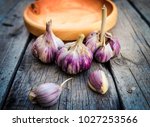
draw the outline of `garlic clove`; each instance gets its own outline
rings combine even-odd
[[[105,74],[102,70],[97,70],[91,73],[90,74],[88,80],[88,84],[89,86],[92,90],[101,94],[105,94],[108,90],[109,87],[107,78]]]
[[[69,74],[76,74],[81,72],[90,68],[92,62],[93,56],[92,52],[83,44],[83,41],[85,37],[83,34],[81,34],[78,39],[77,41],[73,42],[71,42],[67,44],[58,51],[56,55],[56,62],[59,67],[61,67],[61,69],[65,72]]]
[[[58,101],[61,94],[62,90],[60,87],[56,92],[49,94],[46,95],[48,96],[41,95],[37,96],[38,103],[42,106],[44,107],[51,106],[57,103],[57,101]]]
[[[101,47],[98,49],[97,50],[95,54],[94,55],[95,58],[98,62],[103,63],[107,62],[112,58],[114,53],[113,52],[109,43],[107,44],[103,47]]]
[[[33,44],[32,49],[32,53],[33,55],[44,63],[50,63],[54,61],[56,55],[56,51],[57,52],[59,48],[63,47],[64,45],[63,41],[61,41],[58,37],[57,38],[54,34],[51,27],[52,23],[51,19],[47,24],[46,22],[46,30],[45,34],[42,35],[37,38]]]
[[[51,102],[57,102],[57,100],[58,100],[62,90],[61,87],[53,83],[47,83],[39,85],[37,88],[31,90],[29,95],[29,99],[33,104],[37,103],[44,107],[53,105],[54,103]]]
[[[59,99],[59,98],[61,94],[63,85],[68,81],[72,79],[73,78],[70,78],[66,80],[60,85],[58,85],[54,83],[45,83],[40,85],[35,88],[31,89],[30,93],[29,94],[29,100],[34,104],[38,103],[39,104],[44,107],[52,106],[52,105],[56,104]]]
[[[59,86],[60,85],[57,85],[53,83],[45,83],[47,84],[43,84],[38,87],[35,92],[37,93],[36,96],[37,94],[38,101],[42,101],[47,100],[51,101],[52,100],[55,98],[55,95],[56,97],[61,90]],[[47,90],[48,88],[48,92]],[[48,98],[45,98],[46,97]]]
[[[54,98],[54,100],[50,101],[51,102],[44,104],[46,103],[41,104],[41,106],[46,107],[52,106],[58,102],[60,96],[56,96],[58,97]],[[60,94],[61,94],[61,93],[60,92]]]

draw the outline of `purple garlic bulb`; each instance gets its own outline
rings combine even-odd
[[[86,39],[85,44],[92,52],[94,54],[97,49],[101,46],[102,46],[103,42],[104,39],[103,39],[105,32],[104,30],[105,30],[104,26],[105,28],[105,24],[107,15],[107,9],[105,5],[102,7],[102,18],[101,27],[100,31],[96,32],[93,32],[88,35]]]
[[[94,32],[89,35],[86,39],[86,42],[85,43],[88,48],[93,52],[95,59],[99,62],[104,63],[108,61],[113,57],[116,57],[120,52],[120,44],[118,40],[119,39],[114,38],[110,33],[106,33],[105,30],[106,21],[107,15],[107,9],[105,5],[104,5],[102,9],[102,15],[101,30],[98,32]]]
[[[93,32],[91,33],[87,36],[85,40],[85,45],[92,51],[93,55],[95,52],[101,44],[100,41],[100,32]]]
[[[45,83],[40,85],[33,89],[32,88],[29,94],[29,100],[34,104],[38,103],[40,105],[44,107],[52,106],[52,105],[56,104],[59,99],[60,96],[62,91],[62,86],[68,81],[72,79],[73,78],[70,78],[66,80],[60,85],[58,85],[54,83]]]
[[[46,30],[45,34],[42,35],[37,38],[33,44],[32,49],[32,54],[37,58],[44,63],[50,63],[54,61],[56,54],[56,53],[60,47],[61,49],[62,45],[63,47],[64,45],[63,41],[59,39],[59,38],[55,36],[53,32],[51,27],[52,25],[52,20],[51,20],[47,23],[46,24]]]
[[[89,86],[92,90],[101,94],[105,94],[108,90],[109,87],[107,78],[105,74],[102,70],[95,70],[94,72],[90,73],[88,80],[88,84]]]
[[[85,37],[83,34],[81,34],[78,39],[77,41],[68,43],[57,52],[56,58],[56,62],[59,67],[61,67],[61,69],[65,72],[69,74],[76,74],[88,69],[91,67],[92,59],[93,59],[93,55],[91,51],[83,44],[83,41]]]
[[[120,44],[117,38],[111,37],[113,36],[109,33],[107,33],[105,34],[106,42],[105,41],[104,46],[100,46],[96,51],[94,55],[95,59],[99,62],[103,63],[107,62],[112,58],[118,56],[120,52]]]

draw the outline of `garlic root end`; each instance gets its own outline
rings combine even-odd
[[[34,104],[36,104],[36,99],[35,101],[36,97],[36,94],[32,91],[34,90],[31,90],[28,96],[29,100]]]

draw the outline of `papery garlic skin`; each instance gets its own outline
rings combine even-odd
[[[56,104],[59,99],[60,95],[61,95],[62,89],[65,83],[69,81],[70,80],[72,80],[72,78],[68,78],[59,85],[58,85],[54,83],[45,83],[38,86],[32,89],[31,90],[29,94],[29,100],[34,104],[38,103],[40,105],[44,107],[48,107],[53,105]]]
[[[114,37],[111,37],[109,41],[109,43],[114,53],[113,57],[117,57],[120,53],[121,48],[120,43],[118,39]]]
[[[60,96],[62,89],[59,85],[57,85],[54,83],[44,83],[46,84],[42,84],[35,88],[36,89],[31,90],[30,95],[29,93],[29,98],[31,102],[40,104],[41,106],[46,107],[54,105],[56,103],[57,103],[58,100]]]
[[[79,39],[75,42],[68,43],[57,52],[56,58],[56,62],[59,67],[61,67],[61,69],[65,72],[69,74],[76,74],[88,69],[91,67],[92,59],[93,59],[93,55],[91,51],[82,43],[85,37],[82,33],[79,37]]]
[[[99,41],[100,39],[100,33],[98,32],[92,32],[86,37],[85,44],[92,52],[94,55],[95,52],[101,44]]]
[[[98,62],[103,63],[108,62],[113,56],[113,52],[109,43],[107,44],[103,47],[100,47],[96,52],[94,56],[94,57]]]
[[[120,44],[119,40],[111,35],[110,33],[105,33],[105,35],[106,41],[104,46],[100,46],[96,51],[94,55],[94,57],[98,62],[103,63],[108,62],[110,59],[115,57],[119,55],[121,47]]]
[[[111,34],[106,32],[105,29],[107,14],[107,9],[105,5],[103,5],[102,10],[102,17],[101,28],[99,32],[94,32],[90,34],[87,38],[85,43],[90,50],[92,51],[94,56],[97,61],[103,63],[107,62],[113,57],[115,57],[119,55],[120,51],[120,44],[118,40],[116,38],[112,37],[112,35]]]
[[[105,94],[108,90],[109,86],[107,78],[105,74],[102,70],[97,70],[91,73],[90,74],[88,80],[88,84],[89,86],[92,90],[101,94]]]
[[[52,21],[49,21],[46,25],[46,33],[38,37],[33,44],[32,49],[32,54],[44,63],[50,63],[54,61],[56,55],[56,51],[57,52],[59,48],[63,47],[64,45],[63,41],[61,40],[57,37],[56,37],[52,31],[51,25],[52,23]]]

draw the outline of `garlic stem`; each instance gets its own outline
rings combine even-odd
[[[85,35],[84,34],[80,34],[77,40],[75,45],[72,47],[70,51],[76,50],[78,47],[78,45],[82,44],[85,37]]]
[[[77,39],[77,44],[79,44],[83,43],[84,37],[85,39],[85,35],[84,34],[80,34],[78,40]]]
[[[52,32],[51,28],[52,24],[52,20],[50,18],[50,22],[49,20],[46,24],[46,32],[51,33]]]
[[[74,78],[69,78],[67,79],[60,85],[62,88],[64,84],[68,81]]]
[[[45,42],[49,43],[49,41],[54,41],[52,37],[53,33],[52,28],[52,20],[50,19],[46,24],[46,33],[47,37],[46,35],[47,40],[50,40]]]
[[[107,15],[107,9],[105,5],[103,5],[102,12],[102,17],[101,30],[101,36],[100,40],[103,46],[105,46],[105,40],[104,42],[105,34],[105,28]]]

